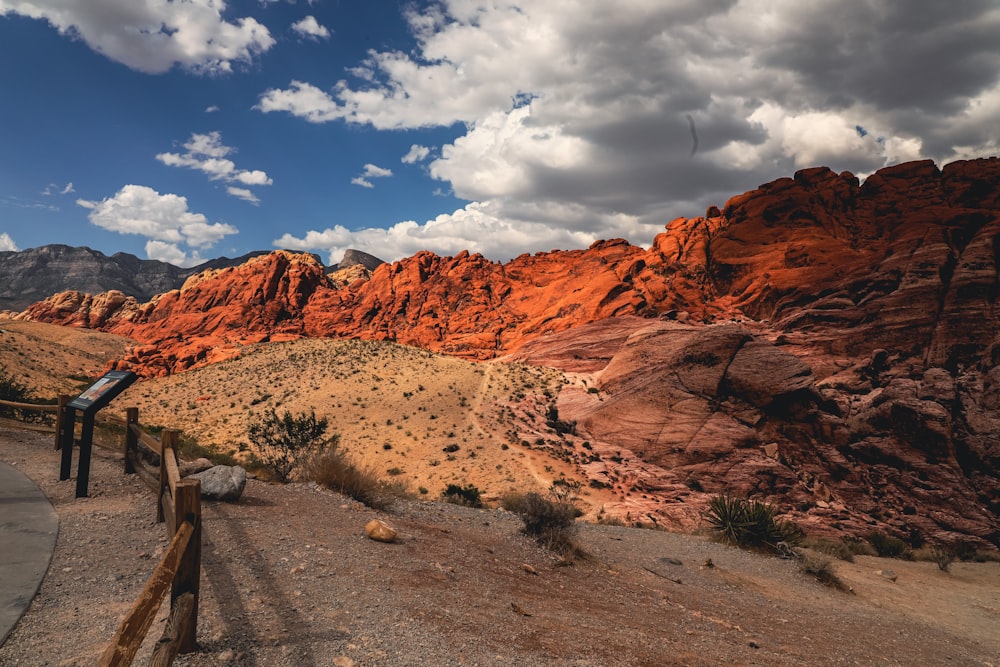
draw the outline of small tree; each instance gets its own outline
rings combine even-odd
[[[339,435],[335,435],[328,440],[323,439],[328,427],[327,418],[317,418],[314,411],[293,416],[288,410],[281,416],[272,408],[269,412],[265,412],[259,420],[250,424],[248,428],[249,439],[257,448],[261,463],[272,472],[278,481],[287,482],[290,478],[292,472],[305,457],[339,441]]]

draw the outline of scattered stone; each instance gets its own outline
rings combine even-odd
[[[530,574],[538,576],[537,570],[529,564],[525,563],[521,563],[521,569]]]
[[[760,644],[756,641],[754,640],[750,640],[747,645],[751,648],[758,649],[760,648]]]
[[[682,565],[682,561],[676,558],[670,557],[661,557],[659,560],[660,562],[673,565]]]
[[[201,483],[201,496],[207,499],[227,501],[235,501],[240,498],[244,490],[247,479],[246,471],[241,466],[215,466],[202,472],[190,475],[189,479],[198,479]]]
[[[334,667],[355,667],[356,663],[353,659],[347,656],[338,656],[333,659],[332,663]]]
[[[373,519],[365,525],[365,532],[366,536],[373,540],[382,542],[391,543],[395,541],[397,536],[397,531],[384,521],[377,519]]]
[[[714,568],[715,566],[711,558],[707,558],[704,562],[701,567],[704,568]]]
[[[516,603],[512,601],[511,607],[514,612],[522,616],[529,617],[531,616],[531,613],[527,612]]]
[[[897,575],[892,569],[888,569],[877,570],[876,574],[880,576],[893,582],[897,581]]]

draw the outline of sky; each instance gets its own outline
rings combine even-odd
[[[884,166],[926,157],[939,163],[1000,154],[1000,2],[993,0],[468,0],[0,0],[0,252],[58,243],[191,266],[213,258],[279,248],[316,253],[332,265],[351,247],[391,261],[425,250],[452,256],[465,249],[502,262],[524,253],[586,247],[598,239],[621,238],[646,246],[674,217],[702,215],[707,207],[802,168],[823,165],[863,177]]]

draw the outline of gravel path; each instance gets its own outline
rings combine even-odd
[[[251,480],[239,504],[206,503],[198,652],[179,658],[175,664],[188,666],[511,665],[597,666],[640,665],[904,665],[923,664],[1000,665],[1000,567],[995,564],[956,564],[951,575],[936,576],[934,564],[863,560],[835,565],[857,594],[834,591],[801,574],[794,562],[747,553],[695,537],[621,527],[581,525],[577,542],[590,556],[569,565],[520,534],[521,521],[503,510],[473,510],[435,502],[401,501],[388,513],[378,513],[331,492],[305,484],[273,485]],[[121,474],[121,462],[99,449],[93,463],[90,498],[75,499],[73,481],[60,482],[50,437],[0,428],[0,459],[18,467],[41,486],[59,513],[60,529],[52,565],[33,604],[0,650],[0,666],[92,665],[149,576],[167,543],[164,526],[155,523],[153,495],[138,479]],[[365,539],[363,525],[373,517],[383,518],[400,532],[395,545]],[[164,605],[136,664],[144,664],[167,615]],[[932,617],[919,612],[921,596],[934,593],[940,607]],[[897,583],[872,575],[875,569],[890,566],[901,574]]]

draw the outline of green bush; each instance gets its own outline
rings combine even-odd
[[[449,484],[441,495],[445,501],[454,504],[475,508],[483,508],[480,490],[475,485],[470,483],[463,487],[456,484]]]
[[[328,427],[328,421],[324,418],[317,418],[314,411],[308,414],[302,413],[296,416],[287,411],[281,416],[272,408],[259,419],[248,426],[248,435],[251,442],[256,446],[262,465],[273,474],[276,480],[285,482],[289,480],[293,471],[301,461],[328,446],[335,446],[339,441],[339,435],[335,435],[324,442],[323,438]]]
[[[878,556],[888,558],[904,558],[909,554],[910,550],[908,545],[902,540],[898,538],[886,535],[880,531],[872,531],[868,536],[868,541],[875,550]]]
[[[713,497],[710,501],[706,516],[712,530],[721,541],[741,547],[758,548],[777,551],[779,543],[795,544],[802,539],[802,533],[794,523],[777,521],[775,517],[775,508],[764,502],[721,495]]]

